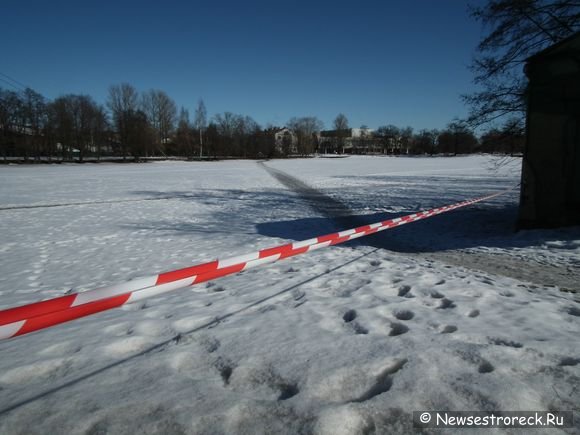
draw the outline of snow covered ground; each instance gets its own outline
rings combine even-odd
[[[580,260],[580,228],[513,233],[518,193],[514,191],[493,200],[381,233],[348,245],[332,247],[0,343],[0,433],[167,433],[412,433],[412,410],[575,410],[576,427],[562,432],[575,434],[580,428],[580,307],[578,291]],[[129,279],[254,250],[475,197],[517,185],[520,174],[508,168],[494,169],[487,156],[447,158],[363,157],[227,162],[25,166],[0,167],[0,309],[119,282]]]

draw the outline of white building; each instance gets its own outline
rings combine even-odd
[[[275,144],[278,152],[282,154],[297,154],[297,138],[294,132],[287,127],[283,127],[275,130],[274,132]]]

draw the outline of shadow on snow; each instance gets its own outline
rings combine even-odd
[[[334,198],[330,194],[338,195],[337,191],[311,191],[298,194],[281,189],[247,191],[239,190],[217,189],[191,192],[133,192],[136,194],[151,197],[159,196],[172,198],[181,201],[212,206],[211,210],[187,218],[144,222],[136,222],[125,227],[175,235],[190,235],[194,233],[259,235],[293,241],[303,240],[338,231],[394,218],[463,200],[467,197],[452,193],[441,201],[436,201],[423,191],[422,195],[396,196],[400,204],[385,204],[385,206],[400,206],[401,212],[383,212],[356,214],[345,203]],[[504,248],[533,246],[552,240],[559,240],[562,248],[575,249],[580,235],[580,227],[557,230],[515,232],[515,223],[517,215],[517,203],[511,200],[500,202],[483,202],[372,235],[347,243],[353,245],[364,245],[404,253],[432,252],[479,247],[495,247]],[[270,216],[299,215],[306,204],[319,217],[301,217],[293,219],[271,220]]]

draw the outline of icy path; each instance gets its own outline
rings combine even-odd
[[[541,263],[535,258],[530,258],[525,255],[520,256],[498,253],[484,253],[458,250],[454,251],[425,254],[415,254],[415,255],[439,261],[443,263],[466,268],[476,271],[482,271],[495,275],[507,277],[522,281],[536,288],[542,286],[557,287],[563,292],[569,292],[574,294],[574,299],[580,302],[580,290],[578,286],[580,278],[580,267],[576,264],[560,264]]]

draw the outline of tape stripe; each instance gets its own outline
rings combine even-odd
[[[59,311],[70,307],[74,302],[76,295],[70,295],[48,300],[34,303],[27,305],[21,306],[0,311],[0,326],[11,324],[17,321],[43,314],[47,312]]]
[[[26,320],[23,320],[12,323],[5,324],[0,326],[0,340],[10,338],[17,335],[20,330],[24,324],[25,324]]]
[[[105,299],[141,289],[155,286],[157,282],[157,277],[152,276],[150,277],[146,277],[133,280],[117,285],[102,288],[97,291],[90,291],[77,294],[75,299],[71,306],[74,307],[98,300]]]
[[[217,269],[218,260],[206,263],[185,268],[173,271],[166,272],[159,274],[157,280],[156,285],[158,285],[196,275],[208,272]]]
[[[24,324],[13,336],[23,335],[38,330],[53,326],[72,320],[83,317],[103,311],[122,306],[129,298],[130,294],[128,294],[91,302],[87,304],[69,308],[65,310],[50,313],[28,319],[24,323]]]

